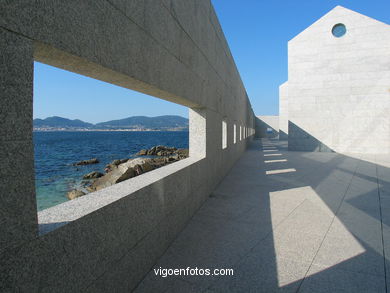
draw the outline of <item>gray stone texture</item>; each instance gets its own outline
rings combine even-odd
[[[7,248],[11,248],[23,242],[28,241],[37,237],[35,192],[34,183],[34,171],[32,137],[32,90],[33,62],[33,48],[31,40],[0,28],[0,49],[1,53],[0,62],[0,118],[2,125],[0,132],[0,159],[2,163],[0,171],[0,257]]]
[[[390,153],[390,119],[388,114],[390,109],[390,94],[389,90],[390,78],[390,26],[386,24],[345,8],[338,6],[294,38],[288,42],[288,83],[281,86],[280,90],[281,128],[285,128],[288,119],[288,137],[290,150],[311,151],[333,151],[345,153]],[[339,38],[332,35],[332,27],[339,23],[344,24],[347,30],[345,35]],[[303,132],[307,137],[302,140]],[[288,113],[286,113],[286,103],[288,108]]]
[[[149,273],[135,289],[135,293],[154,292],[295,292],[386,292],[386,283],[390,265],[389,259],[390,223],[390,197],[382,189],[390,180],[390,164],[389,155],[381,157],[360,155],[356,158],[337,153],[305,152],[289,152],[285,141],[262,139],[254,142],[213,192],[158,261],[153,268],[233,268],[234,276],[172,276],[165,278],[155,274],[152,268]],[[272,147],[281,155],[277,161],[265,156]],[[289,173],[267,173],[267,171],[294,170]]]
[[[246,92],[213,8],[209,0],[180,1],[176,0],[153,0],[39,1],[0,1],[0,86],[1,90],[0,113],[3,124],[0,140],[0,158],[2,162],[0,196],[0,292],[130,292],[156,262],[245,150],[252,138],[255,118]],[[32,132],[32,77],[34,60],[190,107],[190,158],[181,161],[43,211],[37,214],[35,201]],[[233,143],[233,124],[247,128],[246,138]],[[223,120],[227,122],[227,149],[221,149],[222,132],[221,125]]]

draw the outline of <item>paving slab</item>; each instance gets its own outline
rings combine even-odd
[[[386,292],[386,271],[389,276],[390,266],[390,197],[384,188],[390,181],[390,172],[386,169],[390,158],[373,156],[349,155],[330,153],[288,152],[286,142],[274,140],[257,140],[236,164],[153,268],[220,268],[233,269],[234,274],[227,276],[178,276],[163,278],[151,271],[139,285],[135,292],[328,292]],[[290,170],[283,173],[277,170]]]
[[[274,251],[272,240],[268,240],[261,243],[235,267],[235,273],[233,277],[224,279],[218,279],[210,288],[216,292],[295,292],[300,284],[296,281],[302,279],[305,275],[311,263],[307,263],[294,259],[281,257],[276,255]]]
[[[298,292],[302,293],[314,293],[312,292],[321,293],[338,292],[353,293],[359,292],[374,293],[382,293],[386,292],[385,280],[383,276],[370,275],[331,268],[313,265],[303,282]]]

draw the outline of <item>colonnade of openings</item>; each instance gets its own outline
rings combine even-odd
[[[255,131],[253,128],[236,124],[235,122],[233,125],[233,144],[237,144],[237,141],[241,141],[246,139],[251,136],[254,135]],[[226,120],[222,120],[222,149],[226,149],[228,146],[228,124]]]

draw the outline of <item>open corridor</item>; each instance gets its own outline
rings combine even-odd
[[[265,139],[255,141],[194,216],[150,272],[137,287],[135,292],[336,292],[386,292],[390,276],[390,156],[380,155],[351,156],[333,153],[288,152],[286,142]],[[234,276],[167,276],[156,275],[154,269],[186,269],[187,267],[202,269],[234,269]]]

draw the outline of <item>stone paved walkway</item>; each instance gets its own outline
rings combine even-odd
[[[162,278],[151,271],[139,285],[135,292],[286,292],[386,292],[387,287],[390,292],[390,262],[390,156],[380,155],[354,157],[332,153],[287,152],[285,142],[262,140],[256,140],[164,254],[154,268],[234,268],[234,276],[179,276]]]

